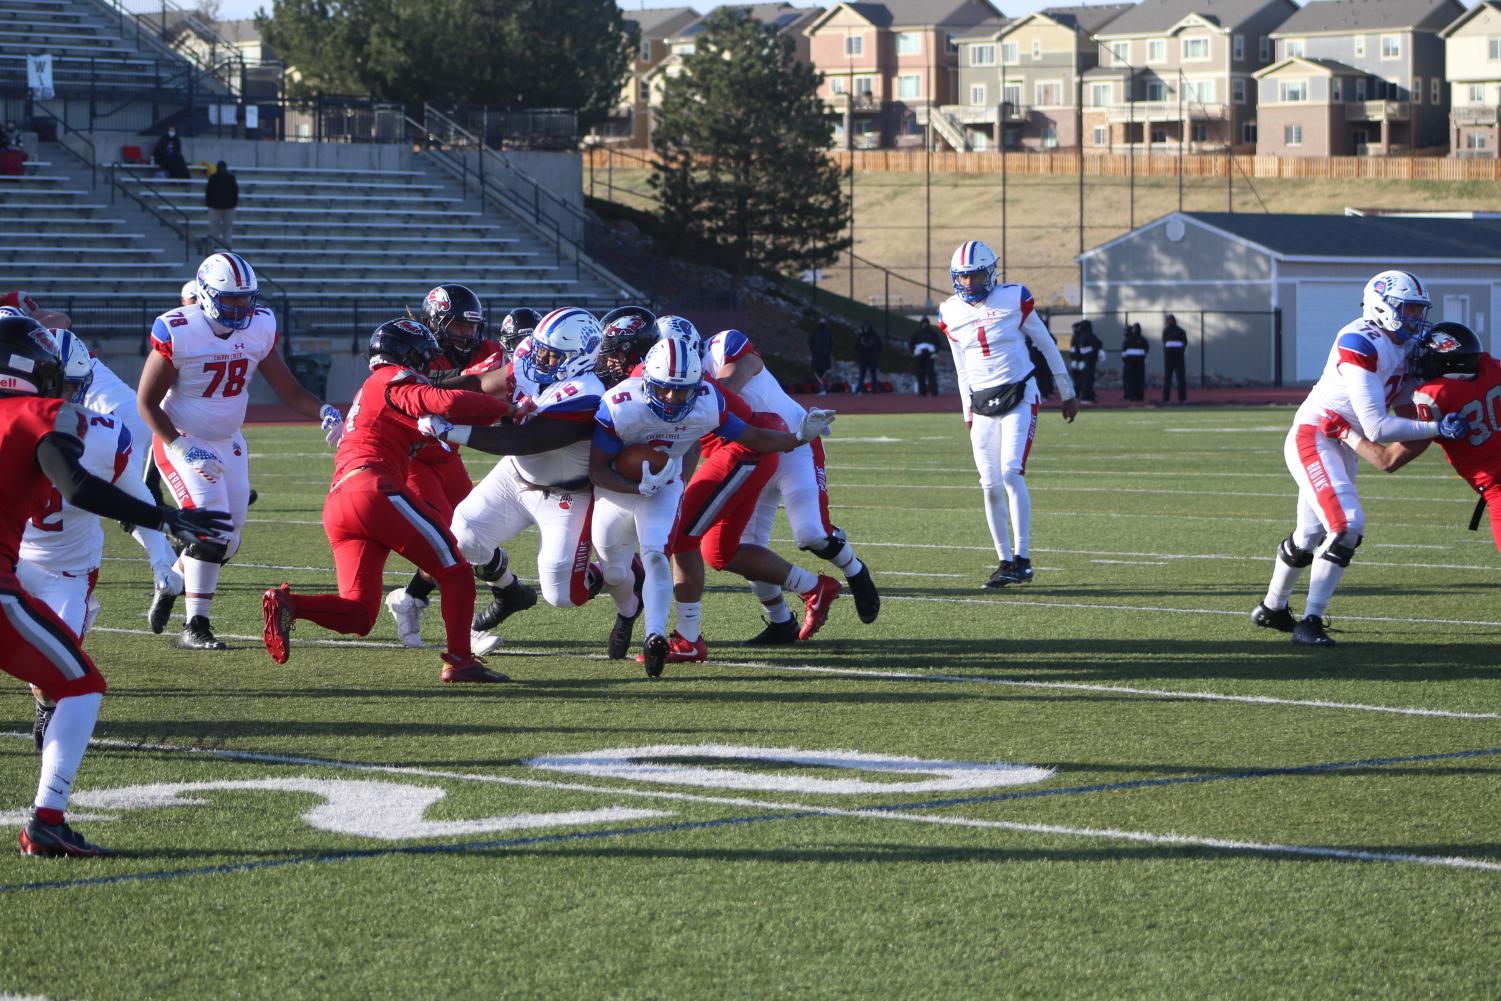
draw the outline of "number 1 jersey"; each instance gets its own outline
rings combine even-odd
[[[162,402],[162,408],[179,433],[211,441],[227,440],[240,430],[245,420],[250,388],[258,363],[274,350],[280,335],[272,310],[258,306],[248,328],[219,336],[198,306],[185,306],[162,315],[154,321],[151,333],[151,348],[170,362],[177,371],[176,381]]]

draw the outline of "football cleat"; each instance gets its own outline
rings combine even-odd
[[[40,698],[35,701],[35,713],[32,733],[36,749],[41,752],[44,742],[46,729],[50,722],[56,707],[55,703],[50,705],[44,703]]]
[[[486,667],[483,661],[474,656],[462,660],[446,653],[442,657],[444,664],[440,680],[444,683],[500,683],[512,681],[509,676]]]
[[[491,587],[493,599],[487,607],[475,615],[472,622],[472,628],[479,631],[487,631],[494,628],[510,616],[516,613],[533,607],[537,601],[536,592],[518,579],[502,588]]]
[[[153,598],[148,611],[148,625],[153,634],[161,634],[169,620],[177,597],[184,592],[184,581],[179,573],[170,569],[155,577]]]
[[[644,664],[646,673],[649,678],[659,678],[662,674],[664,665],[670,651],[670,646],[668,640],[659,634],[651,634],[646,639],[644,644],[640,662]]]
[[[766,628],[756,635],[744,641],[741,645],[750,646],[770,646],[793,645],[799,640],[799,628],[795,619],[790,617],[782,622],[767,622]]]
[[[488,632],[471,630],[471,648],[473,653],[478,656],[485,656],[503,643],[502,637]]]
[[[290,634],[295,617],[290,602],[290,585],[285,583],[278,587],[269,589],[263,594],[263,612],[264,622],[263,639],[266,650],[275,663],[286,664],[290,654]]]
[[[683,663],[702,662],[707,660],[708,648],[705,638],[701,635],[696,641],[691,643],[681,636],[678,632],[674,631],[669,642],[669,651],[666,662],[673,663]]]
[[[1255,610],[1251,614],[1251,622],[1260,627],[1269,628],[1286,633],[1294,632],[1297,622],[1288,608],[1274,609],[1269,608],[1263,603],[1259,603]]]
[[[617,612],[615,623],[609,635],[607,645],[607,658],[614,660],[622,659],[627,655],[633,633],[634,625],[641,613],[643,607],[638,605],[638,611],[634,615],[626,616]]]
[[[247,507],[255,504],[258,499],[258,492],[253,488],[248,491],[247,498]]]
[[[842,590],[838,581],[825,575],[819,575],[815,587],[800,595],[805,603],[805,614],[798,635],[798,640],[807,640],[817,633],[826,621],[832,604],[839,596]]]
[[[215,636],[208,618],[200,615],[190,618],[186,623],[177,643],[179,649],[208,650],[226,650],[227,646]]]
[[[1292,642],[1296,644],[1315,646],[1335,646],[1335,641],[1327,635],[1325,622],[1318,616],[1309,615],[1298,621],[1292,631]]]
[[[1018,556],[1011,560],[1003,560],[989,578],[982,586],[989,588],[1000,588],[1015,583],[1024,583],[1032,581],[1034,575],[1029,558]]]
[[[982,582],[982,587],[993,589],[1003,587],[1010,581],[1005,578],[1012,570],[1012,560],[1002,560],[986,581]]]
[[[97,857],[109,854],[107,850],[89,842],[65,822],[50,824],[39,819],[33,809],[19,834],[20,851],[23,856],[36,857]]]
[[[875,622],[880,612],[880,596],[871,576],[868,565],[863,565],[860,572],[847,578],[849,588],[855,604],[858,617],[862,623],[869,624]]]
[[[410,648],[420,648],[424,645],[420,634],[421,616],[429,608],[430,600],[418,598],[412,595],[403,587],[388,593],[383,603],[395,621],[398,637],[403,646]]]

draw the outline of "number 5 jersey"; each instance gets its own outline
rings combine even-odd
[[[162,408],[180,433],[213,442],[230,439],[244,424],[249,397],[249,388],[259,362],[274,350],[280,334],[272,310],[258,306],[248,328],[220,336],[197,305],[181,307],[155,319],[151,333],[151,348],[169,361],[177,371],[177,379],[163,399]]]

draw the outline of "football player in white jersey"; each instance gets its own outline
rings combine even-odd
[[[873,623],[881,610],[879,594],[868,567],[856,556],[845,535],[829,518],[822,440],[815,439],[781,456],[778,467],[762,492],[741,542],[768,549],[777,508],[785,506],[794,544],[832,563],[846,576],[861,622]],[[722,386],[740,394],[754,411],[776,413],[789,428],[800,427],[807,411],[787,394],[773,374],[767,369],[749,339],[738,329],[720,331],[707,342],[704,353],[705,372]],[[782,645],[797,642],[800,633],[779,585],[753,581],[750,587],[767,612],[768,627],[746,642],[750,645]]]
[[[1040,397],[1028,351],[1028,341],[1042,354],[1059,390],[1063,420],[1073,422],[1080,408],[1062,356],[1042,319],[1036,314],[1031,293],[1020,284],[995,284],[996,256],[982,241],[965,241],[951,258],[951,277],[956,294],[940,305],[940,328],[947,336],[954,361],[963,409],[983,493],[986,518],[1000,563],[983,585],[989,589],[1033,580],[1030,547],[1031,500],[1025,481],[1026,462],[1035,436]]]
[[[673,594],[673,576],[667,552],[683,489],[681,459],[704,434],[713,433],[759,452],[788,452],[827,432],[834,413],[805,417],[797,434],[749,426],[727,410],[723,394],[703,381],[698,346],[674,336],[659,340],[646,354],[642,375],[626,379],[607,392],[598,411],[589,461],[589,475],[595,485],[594,542],[607,583],[627,580],[629,560],[638,547],[646,571],[642,592],[645,638],[642,657],[648,677],[660,677],[669,651],[666,622]],[[644,461],[638,483],[614,469],[613,460],[627,445],[651,444],[669,458],[657,473]]]
[[[248,447],[242,434],[251,383],[259,371],[282,402],[301,415],[319,421],[333,446],[344,429],[339,412],[304,389],[294,378],[277,348],[280,334],[273,311],[257,304],[258,285],[251,266],[235,253],[218,252],[205,259],[197,271],[198,303],[162,314],[151,326],[151,353],[145,363],[137,395],[138,408],[153,435],[153,458],[180,508],[208,508],[228,511],[234,529],[222,543],[195,543],[182,552],[178,565],[186,583],[186,624],[178,645],[188,649],[225,650],[212,631],[210,613],[220,569],[238,549],[249,496]]]
[[[1453,413],[1436,422],[1409,419],[1388,413],[1401,392],[1409,354],[1427,328],[1430,299],[1421,281],[1406,271],[1388,270],[1375,275],[1363,289],[1362,317],[1343,327],[1334,339],[1322,375],[1298,409],[1284,444],[1284,459],[1299,489],[1295,529],[1278,547],[1268,592],[1251,616],[1256,625],[1292,634],[1293,643],[1317,646],[1333,645],[1322,620],[1328,603],[1363,536],[1364,514],[1355,487],[1357,456],[1352,447],[1319,431],[1325,414],[1336,414],[1370,441],[1381,443],[1442,438],[1455,439],[1469,435],[1468,421]],[[1303,618],[1294,618],[1287,605],[1301,570],[1312,565]]]

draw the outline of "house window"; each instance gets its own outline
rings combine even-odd
[[[973,45],[970,50],[971,56],[970,62],[971,66],[995,66],[996,50],[995,44]]]
[[[860,76],[854,78],[853,82],[855,95],[860,95],[869,96],[873,95],[874,83],[874,78],[870,76]]]
[[[1430,103],[1438,106],[1442,100],[1442,88],[1443,80],[1439,77],[1434,77],[1430,79]]]
[[[1004,84],[1003,91],[1003,100],[1005,104],[1014,109],[1021,107],[1022,90],[1022,86],[1020,82],[1009,81]]]
[[[863,35],[850,35],[845,37],[845,52],[846,56],[863,56]]]
[[[1208,141],[1208,128],[1206,123],[1193,123],[1191,127],[1191,141],[1197,143],[1204,143]]]
[[[921,53],[921,35],[916,32],[898,32],[896,36],[896,55],[915,55]]]
[[[1032,42],[1031,53],[1032,59],[1039,60],[1042,54],[1042,49],[1040,40],[1035,40]]]
[[[1158,64],[1166,61],[1166,39],[1152,39],[1147,41],[1147,49],[1146,60],[1148,64]]]
[[[1488,38],[1488,61],[1501,61],[1501,37]]]
[[[1131,43],[1128,41],[1118,41],[1110,43],[1109,47],[1112,63],[1115,65],[1129,65],[1130,55],[1130,47]]]
[[[1232,81],[1232,94],[1234,103],[1239,104],[1245,104],[1247,99],[1246,80],[1242,78],[1237,78]]]
[[[1166,128],[1162,126],[1152,126],[1150,130],[1150,142],[1154,144],[1165,144],[1169,141]]]
[[[652,59],[652,42],[648,39],[642,39],[640,46],[639,60],[643,62],[650,62]]]
[[[1488,149],[1488,137],[1485,132],[1471,131],[1466,133],[1465,138],[1465,148],[1468,150],[1484,150]]]
[[[1159,79],[1145,80],[1144,93],[1145,100],[1152,102],[1161,102],[1166,100],[1167,96],[1167,88],[1165,83]]]
[[[1050,122],[1042,129],[1042,145],[1047,148],[1056,148],[1058,144],[1056,125]]]
[[[970,105],[982,106],[986,104],[987,100],[987,89],[985,84],[972,84],[970,92]]]
[[[1467,87],[1467,103],[1474,105],[1484,104],[1485,96],[1484,92],[1485,88],[1483,84],[1469,84]]]
[[[1093,144],[1097,146],[1105,146],[1108,142],[1107,128],[1104,126],[1095,126],[1092,131],[1093,137]]]
[[[1254,145],[1257,141],[1257,123],[1253,121],[1243,122],[1241,131],[1242,139],[1242,143],[1248,145]]]
[[[1238,34],[1233,36],[1232,44],[1233,54],[1233,59],[1237,61],[1243,60],[1245,56],[1245,41],[1244,36]]]
[[[1308,99],[1308,84],[1306,80],[1297,80],[1295,81],[1282,81],[1279,85],[1279,100],[1284,103],[1303,102]]]
[[[945,45],[947,53],[953,55],[957,55],[958,51],[958,35],[954,33],[947,33],[945,36]]]
[[[637,96],[638,102],[644,103],[649,102],[650,96],[650,86],[646,80],[638,81]]]
[[[1303,133],[1301,125],[1295,124],[1291,124],[1284,127],[1284,144],[1290,147],[1301,146],[1303,138]]]
[[[1181,57],[1183,61],[1206,61],[1210,59],[1210,44],[1208,38],[1200,37],[1182,38]]]
[[[834,77],[830,79],[831,94],[840,95],[847,93],[847,84],[845,78],[839,77]]]
[[[1384,60],[1397,59],[1401,58],[1401,35],[1381,35],[1381,58]]]
[[[1002,61],[1007,64],[1014,64],[1019,61],[1019,49],[1017,43],[1011,42],[1003,42],[1001,48]]]
[[[1259,60],[1264,63],[1271,61],[1272,45],[1271,39],[1265,36],[1259,36],[1258,41],[1258,50]]]
[[[1204,103],[1212,103],[1217,101],[1215,79],[1184,80],[1184,96],[1186,100]]]
[[[1303,57],[1305,52],[1304,39],[1287,39],[1284,43],[1284,50],[1283,54],[1284,58],[1290,58]]]
[[[1355,57],[1360,58],[1364,58],[1366,54],[1366,37],[1363,35],[1356,35],[1353,39],[1353,52]]]
[[[1114,85],[1107,83],[1097,83],[1091,84],[1090,95],[1090,105],[1097,107],[1105,107],[1114,104]]]
[[[1414,75],[1412,83],[1412,100],[1417,104],[1422,104],[1424,95],[1423,78],[1418,75]]]
[[[905,74],[898,77],[898,84],[897,97],[902,98],[918,98],[921,92],[920,88],[921,76],[917,74]]]
[[[1042,107],[1058,106],[1063,104],[1063,92],[1062,83],[1055,81],[1039,82],[1035,85],[1035,105]]]

